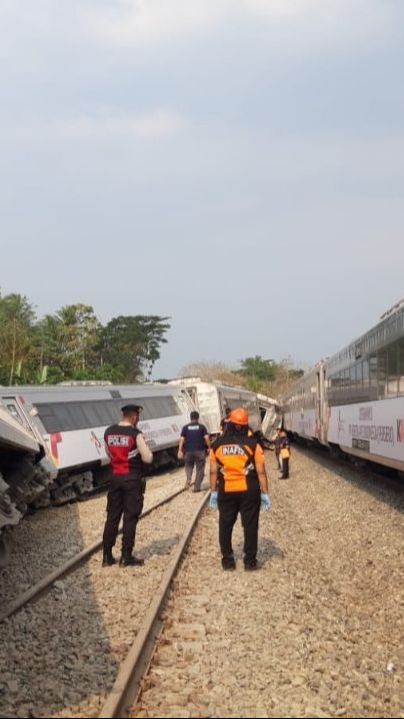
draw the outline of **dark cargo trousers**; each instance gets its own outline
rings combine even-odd
[[[195,491],[199,491],[204,477],[206,458],[206,452],[203,450],[197,450],[193,451],[189,451],[185,453],[185,468],[187,483],[191,483],[193,469],[196,465],[195,488],[194,486]]]
[[[249,488],[246,492],[231,492],[229,493],[219,492],[218,498],[219,518],[219,542],[223,558],[228,558],[233,555],[232,540],[232,531],[238,515],[240,512],[244,533],[244,560],[245,564],[255,563],[256,559],[258,540],[258,529],[261,497],[260,499],[260,489],[258,483]]]
[[[135,478],[124,475],[114,475],[110,482],[110,486],[107,499],[107,517],[104,529],[103,538],[103,543],[104,549],[110,549],[114,546],[118,532],[120,520],[123,514],[123,527],[122,552],[125,556],[131,554],[134,546],[137,522],[143,508],[144,481],[140,478]]]
[[[286,479],[289,478],[289,458],[282,458],[281,456],[281,463],[282,479]]]

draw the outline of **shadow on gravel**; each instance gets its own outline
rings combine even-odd
[[[264,565],[268,562],[275,560],[282,560],[284,557],[284,553],[276,543],[266,537],[261,537],[263,538],[259,538],[258,549],[258,560],[260,564]]]
[[[370,494],[378,500],[393,507],[399,512],[404,513],[404,481],[392,476],[391,471],[387,468],[381,468],[377,470],[372,467],[356,467],[348,460],[332,458],[325,448],[315,447],[311,449],[295,445],[296,450],[304,456],[324,468],[332,472],[361,491]]]
[[[181,537],[177,534],[172,537],[161,540],[154,540],[142,550],[142,556],[149,557],[156,555],[166,555],[170,553],[173,547],[177,545]]]
[[[260,566],[264,566],[268,562],[275,560],[281,560],[284,558],[284,554],[277,544],[268,538],[259,536],[258,541],[258,562]],[[243,555],[243,541],[237,543],[235,552],[236,558],[241,558]]]
[[[97,696],[104,696],[106,687],[110,687],[118,669],[118,663],[112,651],[109,633],[100,607],[96,584],[113,597],[110,586],[115,580],[107,570],[101,570],[101,554],[95,554],[96,567],[85,564],[78,570],[57,581],[47,593],[0,624],[0,716],[48,717],[59,713],[67,707],[72,707],[71,716],[79,716],[73,708],[82,702],[97,706]],[[10,564],[0,576],[0,604],[4,607],[30,586],[78,552],[85,549],[78,504],[61,507],[36,513],[22,522],[15,530]],[[99,529],[101,534],[104,517],[101,511]],[[96,517],[94,530],[98,530],[98,517]]]

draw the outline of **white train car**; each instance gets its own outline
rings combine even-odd
[[[130,403],[142,404],[143,409],[139,426],[154,454],[154,467],[171,456],[175,457],[182,426],[188,421],[190,411],[194,408],[187,393],[180,388],[156,384],[116,386],[98,383],[84,386],[23,386],[2,388],[2,399],[8,410],[18,422],[44,446],[46,454],[41,464],[53,481],[36,503],[40,505],[63,502],[90,491],[94,485],[94,471],[108,463],[103,438],[106,427],[121,419],[121,406]]]
[[[326,439],[324,431],[324,422],[327,411],[324,392],[325,382],[325,363],[321,360],[313,369],[308,372],[293,385],[289,393],[283,400],[283,425],[287,431],[306,440],[325,443]]]
[[[29,431],[25,430],[9,413],[0,401],[0,568],[6,566],[9,555],[9,537],[11,528],[18,523],[22,515],[18,508],[19,498],[19,490],[26,477],[26,464],[30,467],[29,474],[33,477],[35,473],[34,469],[36,460],[40,458],[40,446]],[[10,491],[15,477],[19,477],[17,487],[13,487],[17,492]]]
[[[249,424],[254,431],[261,429],[261,414],[256,393],[250,391],[243,388],[226,385],[219,382],[206,382],[196,378],[181,378],[168,383],[185,389],[191,401],[196,407],[200,414],[201,421],[207,428],[210,435],[214,436],[220,433],[221,427],[221,421],[225,415],[227,409],[233,409],[237,407],[244,407],[249,413]]]
[[[374,327],[330,358],[322,362],[295,384],[283,402],[285,428],[295,435],[320,442],[350,455],[404,472],[404,300],[383,315]]]
[[[257,393],[257,400],[261,418],[261,431],[265,438],[271,441],[275,440],[276,430],[281,424],[282,420],[282,415],[280,403],[276,400],[263,394]]]
[[[328,360],[326,364],[326,400],[328,412],[325,428],[328,444],[339,447],[345,453],[404,472],[404,302],[403,300],[382,316],[379,322],[370,330]]]

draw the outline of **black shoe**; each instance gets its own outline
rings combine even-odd
[[[119,563],[120,566],[143,566],[144,564],[144,559],[141,559],[136,557],[132,555],[122,555],[122,556]]]
[[[234,570],[236,569],[236,565],[234,557],[230,556],[232,557],[223,557],[222,560],[222,566],[223,570],[227,571],[230,570]]]
[[[103,552],[103,557],[102,566],[111,566],[115,564],[116,564],[116,560],[113,555],[112,553],[112,549],[104,549]]]
[[[245,571],[253,571],[258,569],[258,565],[256,560],[252,560],[250,561],[245,561],[244,563],[244,567]]]

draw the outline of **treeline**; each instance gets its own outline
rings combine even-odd
[[[24,296],[17,293],[0,296],[0,384],[54,384],[62,381],[77,380],[109,380],[115,383],[132,383],[149,378],[154,364],[159,359],[161,345],[167,342],[165,335],[170,327],[169,318],[155,315],[139,315],[117,316],[104,325],[100,322],[91,306],[79,303],[61,307],[57,312],[38,319],[34,305]]]
[[[204,381],[217,380],[230,385],[238,385],[255,392],[276,398],[281,397],[300,376],[304,375],[304,370],[296,367],[291,359],[285,359],[278,362],[272,359],[264,359],[259,355],[240,360],[240,368],[233,369],[222,363],[197,362],[184,367],[180,375],[200,377]]]

